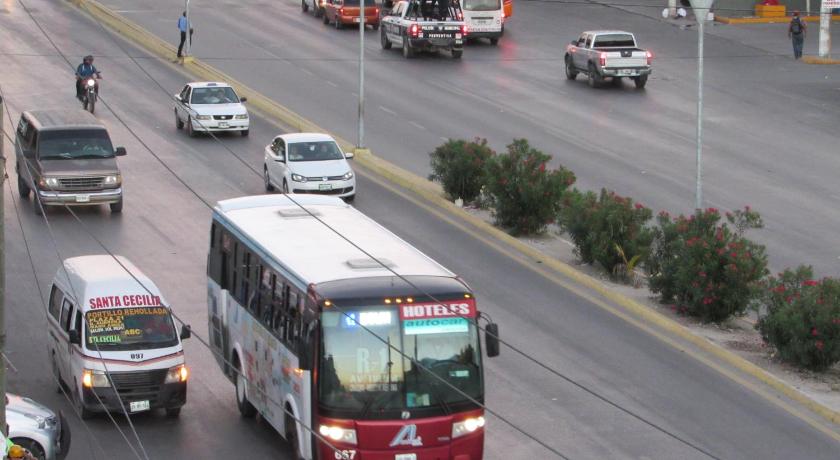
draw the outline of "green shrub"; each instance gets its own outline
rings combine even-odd
[[[438,147],[430,153],[432,173],[428,179],[440,182],[448,198],[452,200],[460,198],[469,203],[475,201],[479,196],[481,188],[484,183],[486,162],[495,155],[485,139],[476,138],[472,143],[465,140],[450,140]]]
[[[578,255],[583,262],[590,263],[597,262],[613,276],[627,276],[639,260],[643,260],[647,256],[653,236],[652,230],[646,225],[652,216],[652,211],[629,198],[620,196],[603,188],[598,198],[593,192],[581,193],[576,190],[565,195],[559,217],[560,225],[571,237]]]
[[[515,139],[507,148],[507,153],[496,155],[487,162],[487,191],[492,200],[493,214],[497,225],[510,230],[513,234],[531,234],[540,232],[555,219],[560,206],[562,194],[576,179],[571,171],[561,167],[555,170],[547,170],[546,165],[551,157],[531,147],[526,139]]]
[[[654,243],[646,264],[650,277],[649,282],[651,290],[659,295],[662,302],[667,303],[675,302],[680,310],[706,321],[721,322],[736,314],[741,314],[759,298],[761,293],[760,281],[767,273],[765,248],[745,238],[743,234],[748,228],[760,228],[762,223],[759,215],[748,208],[731,214],[727,213],[727,223],[720,224],[721,216],[716,209],[711,208],[688,217],[680,216],[674,220],[666,213],[660,213],[658,217],[659,227],[654,230]]]
[[[759,319],[757,327],[765,341],[777,349],[782,359],[795,365],[817,371],[823,371],[840,361],[840,280],[829,278],[814,281],[812,267],[801,266],[794,270],[787,270],[768,280],[763,303],[767,313]]]

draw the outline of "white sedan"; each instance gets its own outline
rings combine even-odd
[[[267,192],[278,189],[285,193],[304,193],[334,195],[351,202],[355,198],[356,188],[355,176],[347,159],[352,158],[354,153],[344,153],[333,138],[328,135],[313,133],[297,133],[277,136],[265,149],[264,160],[264,181]]]
[[[186,84],[180,93],[173,95],[176,101],[175,110],[175,122],[177,130],[185,128],[190,138],[201,132],[238,131],[244,136],[249,135],[249,114],[243,103],[247,98],[240,98],[231,86],[225,83],[217,82],[195,82]]]

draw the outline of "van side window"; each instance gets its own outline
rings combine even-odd
[[[49,312],[52,317],[57,321],[59,320],[61,309],[62,302],[64,298],[62,291],[58,289],[54,284],[52,288],[49,301]]]
[[[76,310],[75,318],[74,323],[73,330],[74,330],[78,331],[81,336],[82,330],[82,318],[83,314],[80,310]]]
[[[69,331],[70,327],[71,314],[74,308],[72,304],[67,300],[65,299],[63,303],[60,319],[60,326],[65,332]]]

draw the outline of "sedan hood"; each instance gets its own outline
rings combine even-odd
[[[69,159],[41,160],[41,170],[44,175],[67,176],[97,176],[115,174],[119,172],[116,159],[112,158],[89,159],[81,159],[77,160]]]
[[[246,114],[247,112],[246,108],[240,103],[232,103],[230,104],[193,104],[190,106],[198,115],[233,115]]]
[[[292,161],[288,163],[290,172],[309,177],[340,176],[351,170],[347,161],[343,159],[338,160],[316,161]]]

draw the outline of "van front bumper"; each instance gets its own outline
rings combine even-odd
[[[120,389],[119,396],[112,387],[98,388],[86,388],[82,389],[84,409],[95,412],[107,412],[122,414],[123,406],[128,414],[137,413],[145,410],[131,411],[131,402],[149,401],[149,410],[158,409],[172,409],[181,407],[186,403],[187,389],[187,381],[174,383],[162,384],[156,389],[152,391],[148,388],[128,389],[124,388]]]
[[[38,190],[38,196],[42,205],[89,205],[117,203],[122,199],[122,188],[88,192],[71,192],[49,191]]]

